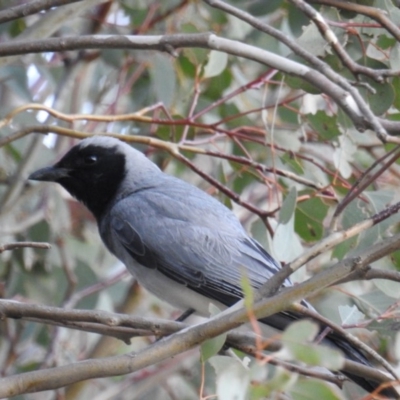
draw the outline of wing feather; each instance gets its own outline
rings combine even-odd
[[[204,295],[229,305],[243,297],[240,282],[243,274],[247,275],[253,287],[257,289],[279,269],[279,265],[259,244],[249,237],[232,213],[218,202],[200,191],[193,192],[188,196],[186,187],[180,190],[175,183],[172,190],[152,188],[126,197],[115,204],[106,220],[100,228],[101,234],[112,250],[116,240],[141,265],[148,268],[155,268],[168,277],[189,287]]]

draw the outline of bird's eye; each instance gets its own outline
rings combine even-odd
[[[95,155],[87,155],[89,156],[85,156],[83,159],[85,165],[93,165],[98,161],[98,157]]]

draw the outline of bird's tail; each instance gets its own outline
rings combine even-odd
[[[366,366],[371,366],[371,365],[363,353],[358,349],[348,342],[346,338],[335,332],[331,332],[326,335],[322,342],[332,347],[340,349],[348,360],[354,361]],[[281,331],[285,330],[289,324],[304,317],[300,314],[293,312],[283,312],[261,319],[260,321]],[[346,376],[355,383],[370,393],[374,392],[380,386],[379,382],[374,381],[369,378],[346,372],[347,371],[340,371]],[[379,395],[382,397],[386,397],[389,399],[399,399],[400,397],[398,392],[394,388],[388,387],[379,391]],[[324,331],[326,327],[321,327],[320,332]],[[307,304],[308,307],[312,307]]]
[[[372,366],[361,351],[350,344],[345,338],[334,332],[331,332],[324,341],[330,342],[335,347],[340,349],[348,360],[354,361],[367,366]],[[345,375],[351,380],[358,385],[370,393],[374,392],[381,384],[368,378],[350,373],[345,371],[340,371]],[[391,387],[387,387],[379,391],[380,397],[384,396],[390,399],[399,399],[399,393],[395,389]]]

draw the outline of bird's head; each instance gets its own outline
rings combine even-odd
[[[159,169],[141,153],[122,141],[114,138],[103,136],[95,136],[83,140],[73,147],[53,166],[43,168],[31,174],[28,179],[40,181],[56,182],[63,186],[69,193],[85,204],[98,219],[103,213],[117,193],[122,190],[133,192],[140,181],[148,175],[148,171]]]

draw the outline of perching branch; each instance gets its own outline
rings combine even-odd
[[[0,300],[0,316],[35,322],[106,335],[128,342],[130,337],[149,335],[167,336],[188,327],[187,324],[173,321],[124,315],[95,310],[67,310],[60,308],[22,303],[9,300]],[[306,376],[310,376],[334,383],[341,387],[343,381],[347,379],[342,376],[313,370],[283,361],[275,357],[268,357],[268,363],[285,368],[289,371],[296,372]],[[255,344],[256,339],[253,333],[230,331],[227,336],[227,345],[256,357],[259,352]],[[376,369],[364,366],[363,375],[379,382],[386,382],[390,381],[389,377]],[[346,360],[344,370],[357,373],[360,364]],[[278,351],[281,347],[279,342],[268,340],[267,351]]]
[[[236,305],[205,322],[176,333],[169,337],[163,339],[136,353],[102,359],[88,360],[60,367],[24,373],[9,377],[0,379],[0,397],[8,397],[26,393],[59,388],[79,381],[101,377],[122,375],[136,371],[188,350],[208,339],[235,328],[247,321],[247,310]],[[311,296],[358,270],[363,270],[372,262],[400,248],[400,234],[395,236],[369,248],[360,256],[344,260],[332,267],[318,274],[305,282],[282,291],[272,297],[256,302],[253,307],[254,315],[258,318],[262,318],[290,308],[293,303],[300,300],[306,296]],[[101,315],[95,317],[102,319]]]

